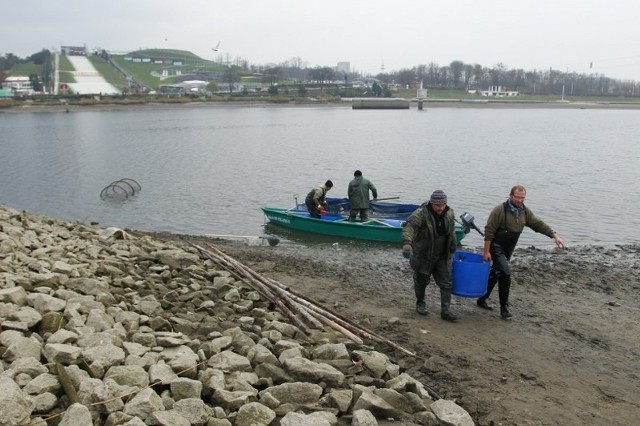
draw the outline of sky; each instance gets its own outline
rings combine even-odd
[[[498,64],[527,71],[552,69],[571,72],[603,74],[611,78],[640,81],[640,1],[636,0],[377,0],[172,0],[59,0],[53,1],[23,0],[18,3],[21,12],[5,14],[0,30],[0,55],[11,53],[20,57],[26,57],[43,49],[58,50],[61,45],[84,46],[125,53],[143,48],[166,48],[188,50],[205,59],[234,61],[239,57],[253,64],[277,64],[297,59],[307,66],[336,66],[338,62],[350,62],[351,70],[367,74],[395,71],[429,63],[445,66],[456,60],[488,67]],[[211,50],[219,44],[219,53]]]

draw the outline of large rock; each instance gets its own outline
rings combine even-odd
[[[23,287],[10,287],[12,288],[0,289],[0,302],[5,303],[10,303],[21,306],[25,306],[27,303],[27,293]]]
[[[277,399],[280,403],[313,404],[317,402],[323,392],[323,388],[315,383],[299,382],[294,382],[292,383],[286,383],[279,385],[273,386],[264,390],[259,393],[261,396],[267,392]]]
[[[439,399],[431,404],[431,410],[442,424],[450,426],[474,426],[474,422],[470,415],[461,407],[451,400]]]
[[[276,415],[274,411],[264,405],[257,402],[253,402],[244,405],[238,410],[235,421],[235,426],[267,426],[275,419]]]
[[[0,376],[0,407],[3,407],[0,411],[0,425],[7,426],[17,426],[27,423],[35,405],[11,378]]]
[[[86,425],[88,426],[93,424],[91,414],[88,408],[81,404],[75,403],[70,406],[64,413],[60,422],[58,426],[73,426]]]
[[[317,363],[302,357],[297,357],[284,360],[284,367],[285,371],[297,380],[313,382],[313,383],[324,382],[329,386],[333,387],[342,385],[344,381],[344,374],[335,368],[325,363]]]
[[[134,396],[135,397],[125,404],[124,413],[133,416],[138,417],[143,420],[150,419],[153,412],[165,410],[162,400],[152,388],[145,388]]]

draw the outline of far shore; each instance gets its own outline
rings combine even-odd
[[[352,99],[344,99],[337,101],[282,102],[254,101],[202,101],[178,102],[129,102],[125,101],[119,102],[108,101],[89,103],[53,103],[41,104],[27,101],[19,104],[0,106],[0,113],[47,112],[104,111],[146,109],[178,109],[198,107],[213,108],[276,108],[333,107],[350,108]],[[423,99],[423,109],[436,108],[472,108],[535,109],[603,109],[636,110],[640,109],[640,102],[604,102],[582,101],[577,102],[565,101],[488,100],[483,99]],[[410,103],[410,109],[418,110],[418,99],[408,99]]]

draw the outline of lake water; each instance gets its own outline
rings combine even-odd
[[[569,246],[627,244],[640,242],[640,204],[637,185],[640,180],[640,111],[578,109],[428,108],[424,110],[353,110],[349,107],[236,107],[186,106],[174,108],[143,108],[131,110],[18,113],[0,113],[0,204],[54,217],[143,230],[198,234],[263,235],[265,219],[259,208],[264,205],[291,207],[297,193],[301,202],[312,187],[330,178],[335,185],[329,196],[344,197],[354,170],[359,169],[378,187],[379,197],[399,196],[402,202],[421,203],[436,189],[444,189],[457,216],[468,210],[482,229],[491,208],[505,199],[512,184],[523,183],[528,189],[526,204],[562,236]],[[143,191],[123,202],[104,201],[99,197],[103,187],[121,178],[136,179]],[[552,240],[526,229],[520,243],[552,248]],[[474,247],[482,244],[482,237],[473,230],[463,242]]]

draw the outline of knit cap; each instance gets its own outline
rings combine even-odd
[[[447,195],[441,190],[435,190],[432,194],[430,198],[430,203],[433,204],[447,204]]]

